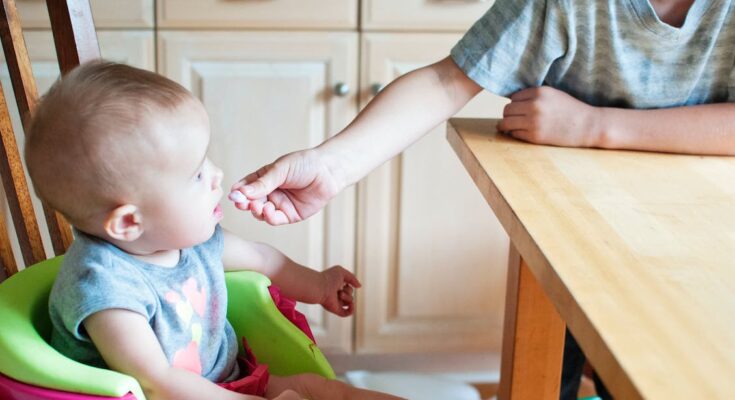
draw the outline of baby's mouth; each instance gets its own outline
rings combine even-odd
[[[220,204],[217,204],[213,211],[213,215],[216,217],[222,217],[223,213]]]

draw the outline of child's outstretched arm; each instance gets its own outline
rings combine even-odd
[[[265,244],[246,241],[224,229],[224,243],[223,262],[226,270],[251,270],[259,272],[269,277],[274,284],[278,286],[284,295],[300,302],[311,304],[320,304],[327,310],[339,316],[345,317],[353,314],[353,289],[362,286],[353,274],[340,266],[334,266],[321,272],[308,268],[293,261],[277,250]]]
[[[322,209],[330,199],[343,189],[359,180],[375,168],[402,151],[436,126],[451,117],[482,89],[458,67],[451,58],[447,57],[439,62],[411,72],[395,80],[377,95],[343,131],[315,148],[289,154],[247,176],[231,188],[243,194],[234,193],[230,198],[238,203],[238,208],[251,211],[253,216],[274,225],[297,222],[310,216]]]
[[[592,147],[709,155],[735,155],[735,103],[724,103],[657,109],[641,110],[590,106],[557,89],[546,87],[523,89],[511,97],[511,103],[505,106],[503,119],[498,126],[499,130],[508,132],[514,137],[534,143],[578,147]]]
[[[199,400],[203,399],[236,400],[262,399],[261,397],[244,395],[227,390],[190,371],[170,366],[148,321],[141,315],[132,311],[121,309],[110,309],[95,313],[85,319],[84,324],[86,330],[96,347],[110,368],[136,378],[149,400]],[[276,397],[280,400],[297,400],[301,398],[294,392],[288,392]]]

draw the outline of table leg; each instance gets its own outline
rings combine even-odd
[[[565,329],[565,324],[537,281],[526,263],[518,254],[512,244],[508,275],[501,364],[501,378],[498,396],[500,400],[549,399],[557,400],[559,396]]]

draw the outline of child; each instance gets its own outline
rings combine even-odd
[[[472,27],[444,60],[404,75],[382,90],[344,131],[312,149],[288,154],[251,174],[232,187],[246,196],[237,208],[251,211],[253,216],[274,225],[297,222],[319,211],[332,197],[419,139],[422,135],[457,112],[483,88],[512,100],[505,108],[498,129],[514,137],[534,143],[564,146],[628,149],[697,154],[735,155],[735,62],[735,2],[731,0],[555,0],[496,0],[492,8]],[[575,398],[585,357],[568,334],[563,374],[562,399]],[[453,196],[437,187],[439,196]]]
[[[305,303],[320,303],[326,310],[344,317],[353,313],[353,288],[361,286],[355,276],[338,265],[320,273],[298,264],[267,245],[245,241],[218,226],[223,214],[220,207],[222,171],[206,157],[210,137],[208,117],[201,103],[180,85],[153,73],[118,64],[97,62],[80,66],[52,87],[37,109],[26,140],[26,162],[38,196],[64,215],[76,230],[76,239],[67,253],[48,301],[53,328],[51,343],[62,353],[83,363],[111,368],[136,378],[149,399],[250,399],[263,397],[283,399],[392,399],[396,397],[361,390],[311,374],[268,378],[261,367],[238,365],[236,336],[226,317],[227,302],[223,268],[230,270],[249,269],[264,273],[287,295]],[[257,370],[257,376],[238,379]]]

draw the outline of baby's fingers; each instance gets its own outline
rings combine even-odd
[[[344,304],[349,304],[353,303],[354,300],[352,294],[345,291],[340,291],[339,294],[339,298],[342,303],[344,308]]]

